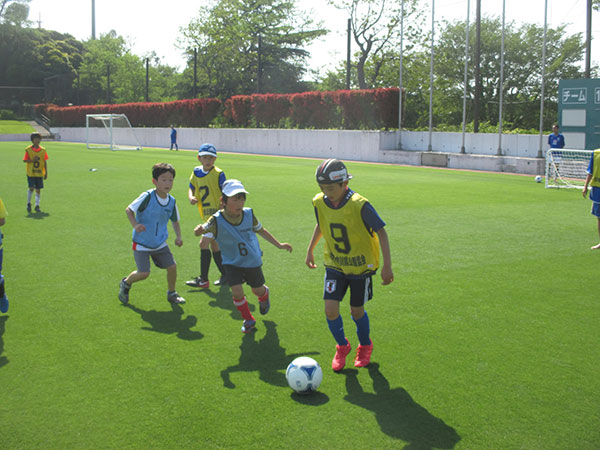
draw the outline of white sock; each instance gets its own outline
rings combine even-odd
[[[35,205],[38,206],[39,206],[40,202],[41,193],[37,193],[36,191],[35,198]]]
[[[27,203],[29,204],[31,203],[31,199],[32,197],[33,191],[28,190],[28,192]]]

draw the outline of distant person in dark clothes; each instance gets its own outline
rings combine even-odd
[[[171,125],[171,130],[170,137],[171,141],[170,150],[173,150],[173,147],[175,147],[175,150],[178,151],[177,138],[177,131],[174,127],[174,125]]]

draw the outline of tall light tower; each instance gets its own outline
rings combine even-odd
[[[92,34],[91,36],[92,40],[95,40],[96,36],[95,35],[95,0],[93,0],[91,1],[92,7]]]

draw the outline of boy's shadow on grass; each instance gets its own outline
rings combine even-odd
[[[41,211],[39,212],[28,212],[26,216],[24,217],[29,218],[39,220],[43,219],[49,216],[50,214],[46,212]]]
[[[214,308],[219,308],[230,312],[230,317],[238,321],[242,317],[233,303],[231,291],[228,285],[221,285],[218,291],[214,292],[209,289],[197,289],[193,288],[187,291],[191,294],[197,293],[206,295],[211,299],[208,303],[208,305]],[[256,306],[249,301],[248,303],[250,311],[253,312],[256,310]]]
[[[347,394],[344,399],[349,402],[374,412],[380,427],[383,432],[393,438],[400,439],[408,443],[404,449],[430,449],[434,448],[451,449],[459,442],[461,438],[456,431],[442,420],[434,416],[423,407],[414,401],[408,392],[402,388],[391,389],[388,381],[379,370],[379,364],[373,363],[368,366],[368,372],[373,382],[374,393],[365,392],[359,382],[356,369],[345,370]]]
[[[279,338],[276,329],[276,323],[272,321],[264,321],[263,324],[266,329],[266,335],[259,341],[256,340],[256,332],[252,332],[244,335],[240,347],[241,353],[239,361],[237,365],[231,366],[221,371],[224,387],[232,389],[236,387],[230,378],[231,373],[238,372],[251,372],[258,371],[260,380],[270,384],[282,387],[288,386],[285,376],[285,370],[290,362],[300,354],[287,355],[285,349],[280,346]],[[308,352],[301,355],[318,354],[315,352]]]
[[[4,350],[4,343],[3,336],[6,330],[6,323],[9,317],[10,316],[0,316],[0,368],[1,368],[6,365],[9,361],[7,357],[3,356],[2,355],[2,354]]]
[[[197,323],[197,318],[191,314],[184,318],[183,317],[184,312],[180,305],[176,304],[171,304],[172,311],[160,311],[152,310],[146,311],[129,303],[126,306],[140,315],[142,319],[150,325],[150,327],[142,327],[142,329],[166,334],[176,334],[178,338],[185,340],[198,340],[205,336],[200,332],[191,330]]]

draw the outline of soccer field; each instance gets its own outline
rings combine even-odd
[[[315,220],[311,199],[319,191],[313,175],[319,160],[220,153],[216,163],[231,178],[241,179],[250,193],[246,204],[274,236],[295,246],[292,255],[262,241],[265,280],[271,291],[271,310],[267,316],[259,316],[256,298],[245,288],[257,320],[257,332],[245,336],[228,288],[192,289],[183,283],[200,272],[198,241],[191,230],[201,221],[196,208],[187,202],[188,177],[197,163],[194,152],[145,149],[139,153],[86,150],[84,145],[47,142],[49,175],[42,193],[41,214],[26,214],[26,172],[22,160],[26,143],[0,143],[0,194],[10,214],[4,227],[4,269],[11,310],[0,318],[0,447],[8,449],[133,448],[468,449],[596,449],[600,447],[600,379],[598,375],[600,318],[595,267],[600,254],[588,248],[598,242],[597,224],[579,190],[551,190],[533,181],[533,177],[349,162],[350,187],[368,198],[388,225],[395,282],[384,287],[378,274],[374,279],[374,298],[368,305],[374,349],[371,366],[357,371],[350,362],[342,373],[333,373],[330,364],[336,347],[323,315],[322,241],[314,252],[320,268],[311,271],[303,263]],[[180,307],[166,302],[166,272],[153,267],[150,278],[133,286],[128,307],[117,300],[119,280],[135,268],[131,247],[131,230],[124,208],[151,184],[151,166],[157,162],[171,162],[177,171],[173,192],[179,205],[184,246],[176,248],[171,227],[169,242],[178,264],[178,291],[188,302]],[[308,396],[294,395],[284,379],[285,366],[298,355],[312,356],[323,366],[324,378],[318,393]],[[347,297],[341,306],[347,336],[355,349],[357,340]],[[218,275],[213,262],[210,281]]]

